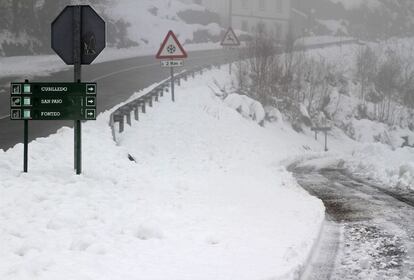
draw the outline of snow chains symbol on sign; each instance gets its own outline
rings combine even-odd
[[[157,59],[178,59],[187,58],[187,54],[186,52],[180,43],[174,32],[170,30],[162,43],[160,48],[156,56]]]
[[[173,45],[169,45],[167,48],[167,52],[170,54],[174,54],[176,51],[177,50],[175,46]]]

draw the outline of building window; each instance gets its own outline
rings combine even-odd
[[[266,0],[259,0],[259,8],[262,12],[263,11],[266,9]]]
[[[284,0],[276,0],[276,9],[277,13],[278,13],[282,14],[284,11]]]
[[[241,5],[243,9],[247,9],[248,7],[248,0],[241,0]]]
[[[242,31],[248,32],[249,28],[248,30],[248,21],[247,20],[243,20],[242,22],[242,26],[241,27]]]

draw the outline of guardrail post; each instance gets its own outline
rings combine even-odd
[[[119,133],[122,133],[124,130],[124,119],[122,115],[122,118],[120,122],[119,123]]]
[[[168,92],[168,88],[163,88],[161,91],[161,97],[165,96],[164,95],[164,89],[167,93]]]
[[[134,107],[134,117],[136,121],[139,121],[139,104],[135,104]]]
[[[153,103],[152,96],[151,94],[148,98],[147,96],[149,103],[149,107],[153,107]]]
[[[147,110],[145,109],[146,103],[145,105],[145,100],[139,100],[139,104],[141,105],[142,114],[143,112],[145,114]]]
[[[154,93],[155,98],[155,101],[158,102],[159,102],[159,90],[157,90],[159,89],[155,90],[155,95]]]
[[[184,77],[184,79],[187,83],[188,79],[187,73],[185,73],[183,79]]]
[[[122,115],[114,115],[114,122],[118,122],[119,124],[119,133],[122,133],[124,130],[124,116]]]
[[[131,118],[131,112],[129,109],[126,113],[125,111],[126,116],[126,120],[128,125],[130,126],[132,125]]]
[[[116,136],[114,126],[115,123],[114,118],[114,114],[111,114],[110,119],[109,125],[110,125],[112,137],[115,142],[116,142]]]

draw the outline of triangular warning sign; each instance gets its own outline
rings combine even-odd
[[[240,46],[240,42],[237,36],[232,28],[230,27],[225,34],[221,43],[222,46]]]
[[[161,46],[161,47],[156,56],[157,59],[170,59],[187,58],[187,54],[186,52],[177,38],[173,31],[169,31]]]

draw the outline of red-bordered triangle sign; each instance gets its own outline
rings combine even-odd
[[[235,46],[240,46],[240,42],[237,36],[232,28],[230,27],[225,34],[221,42],[221,45],[224,46],[230,46],[228,47]]]
[[[160,48],[156,56],[157,59],[174,59],[187,58],[188,56],[186,52],[176,36],[173,31],[169,31]]]

